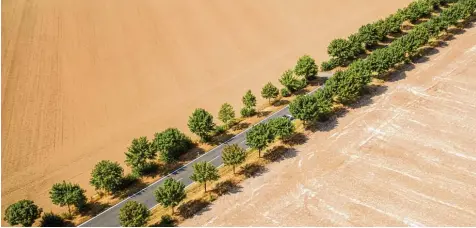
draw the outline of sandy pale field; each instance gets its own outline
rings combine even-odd
[[[202,107],[216,114],[222,103],[229,102],[239,111],[242,96],[248,88],[259,94],[260,89],[268,80],[276,83],[280,74],[295,63],[298,57],[306,53],[315,57],[319,63],[327,58],[326,47],[333,38],[344,37],[357,30],[359,26],[385,16],[408,4],[411,0],[386,1],[378,0],[349,0],[327,1],[306,0],[292,1],[273,0],[253,1],[211,0],[207,1],[183,0],[177,1],[133,0],[4,0],[2,7],[2,214],[7,204],[26,197],[35,201],[46,210],[59,209],[51,205],[48,196],[49,189],[54,183],[66,180],[78,183],[88,190],[90,196],[93,192],[87,181],[93,166],[103,158],[123,163],[125,149],[134,137],[149,136],[168,127],[177,127],[185,131],[188,117],[195,108]]]
[[[220,198],[202,214],[184,222],[184,226],[394,226],[476,226],[476,32],[475,27],[449,42],[449,46],[438,50],[425,63],[417,64],[413,70],[404,72],[381,88],[384,93],[362,102],[363,107],[352,110],[326,130],[308,134],[308,142],[297,148],[294,157],[269,165],[269,171],[261,176],[245,181],[242,185],[241,192]]]

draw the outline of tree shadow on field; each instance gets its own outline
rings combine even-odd
[[[306,130],[308,130],[314,133],[315,132],[326,132],[330,131],[338,126],[338,123],[337,116],[334,114],[325,121],[317,121],[313,123],[306,126]]]
[[[215,188],[211,191],[217,194],[219,196],[230,194],[234,194],[240,192],[241,192],[242,186],[241,186],[234,182],[230,180],[226,180],[216,184]]]
[[[280,146],[276,146],[267,150],[264,155],[263,158],[269,161],[273,162],[277,162],[290,158],[295,157],[297,153],[295,149],[293,148],[288,148],[281,145]]]
[[[358,100],[352,104],[348,105],[349,108],[355,109],[371,105],[373,102],[372,98],[376,96],[378,96],[384,93],[388,90],[388,87],[384,85],[368,85],[366,89],[366,93],[361,96],[359,100]]]
[[[307,142],[308,138],[306,135],[300,132],[299,132],[297,133],[296,133],[288,139],[284,140],[283,143],[290,146],[301,145]]]
[[[197,199],[186,202],[178,207],[178,211],[179,215],[185,219],[191,218],[195,215],[200,215],[204,212],[209,210],[209,208],[210,202],[200,199]]]
[[[232,127],[232,130],[238,130],[236,131],[242,130],[247,128],[252,124],[245,122],[241,122]]]
[[[406,78],[406,72],[415,69],[415,65],[411,63],[405,63],[407,64],[402,64],[395,67],[394,70],[387,73],[379,77],[379,78],[384,80],[388,82],[394,82],[399,81]]]
[[[241,175],[243,175],[247,178],[260,176],[269,170],[263,165],[256,163],[251,163],[243,166],[241,170],[237,173]]]

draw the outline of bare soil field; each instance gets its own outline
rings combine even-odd
[[[239,111],[242,95],[250,88],[258,96],[261,87],[268,81],[276,83],[280,74],[295,63],[298,57],[306,53],[312,55],[319,63],[327,58],[326,47],[333,38],[344,37],[357,30],[359,26],[385,16],[408,4],[411,0],[386,1],[376,0],[350,0],[328,1],[302,0],[296,2],[268,0],[260,1],[247,0],[243,1],[217,0],[208,1],[96,0],[4,0],[2,6],[2,214],[7,205],[24,198],[33,200],[47,211],[60,209],[49,204],[48,191],[54,183],[66,180],[78,183],[92,195],[93,191],[88,182],[90,171],[97,162],[104,159],[123,162],[125,149],[134,137],[149,136],[168,127],[177,127],[187,132],[186,123],[189,115],[197,107],[205,108],[215,115],[222,103],[229,102]]]
[[[260,176],[243,182],[240,191],[220,198],[194,218],[185,221],[182,226],[403,226],[476,226],[476,220],[476,28],[471,28],[448,43],[447,47],[437,49],[419,63],[396,75],[388,82],[378,88],[375,96],[364,99],[346,114],[335,121],[321,125],[316,132],[308,132],[306,143],[296,147],[296,151],[280,162],[271,164],[268,172]]]

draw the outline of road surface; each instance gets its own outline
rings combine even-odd
[[[222,151],[225,145],[225,143],[218,146],[187,164],[176,170],[145,188],[99,214],[91,219],[80,225],[84,227],[120,227],[119,218],[119,211],[125,203],[132,200],[145,204],[150,209],[157,205],[154,194],[153,193],[166,179],[171,178],[181,181],[187,186],[188,186],[194,182],[189,178],[193,172],[193,164],[199,162],[208,161],[217,167],[222,165],[223,163],[221,156]],[[246,134],[251,128],[253,126],[238,134],[226,142],[228,144],[237,144],[244,149],[248,148],[245,141]],[[287,114],[290,114],[288,104],[287,106],[269,116],[261,121],[259,122],[261,123],[267,122],[274,118],[281,117]],[[321,74],[318,76],[329,78],[333,74]],[[309,94],[313,94],[320,87],[310,92]]]

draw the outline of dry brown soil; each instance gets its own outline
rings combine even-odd
[[[398,74],[380,88],[381,94],[362,101],[359,108],[353,109],[326,128],[321,127],[319,132],[309,133],[307,143],[297,147],[295,156],[269,166],[269,172],[259,177],[243,181],[241,192],[219,198],[208,210],[181,224],[187,226],[398,226],[476,226],[476,28],[472,28],[448,43],[447,47],[438,49],[426,60]]]
[[[202,107],[216,114],[222,102],[230,102],[238,111],[242,96],[248,88],[258,95],[260,87],[269,81],[276,83],[279,75],[294,64],[298,57],[306,53],[315,57],[319,63],[326,58],[326,46],[333,38],[346,36],[357,30],[359,26],[385,16],[408,4],[412,0],[350,0],[328,1],[305,0],[293,1],[273,0],[253,1],[210,0],[206,1],[184,0],[176,1],[128,0],[6,0],[2,4],[2,212],[9,203],[25,198],[34,200],[47,211],[60,209],[51,205],[48,196],[49,189],[54,183],[64,180],[75,182],[87,189],[89,196],[93,193],[88,181],[91,169],[99,160],[108,159],[123,163],[125,150],[132,138],[145,135],[149,136],[168,127],[177,127],[186,131],[187,116],[197,107]]]

